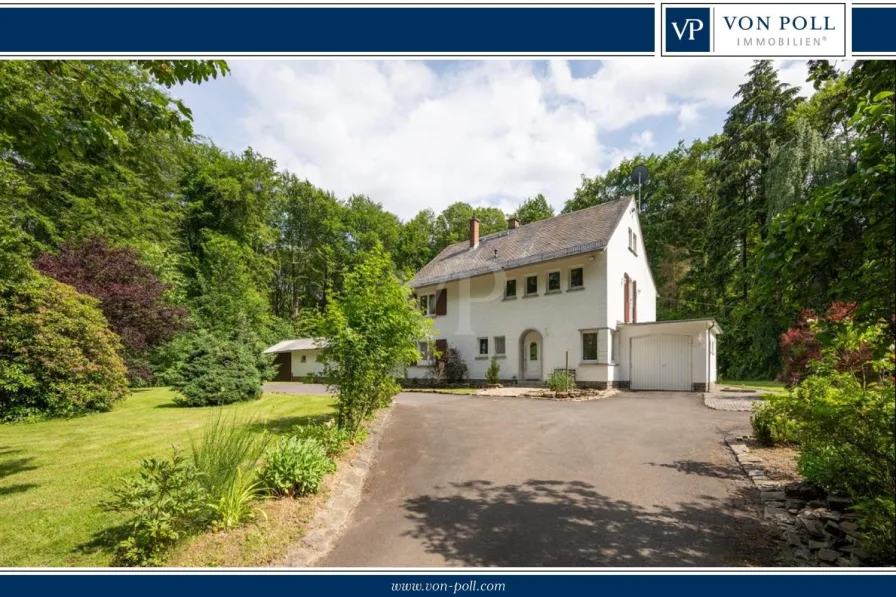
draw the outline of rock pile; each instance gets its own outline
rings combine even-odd
[[[835,496],[827,496],[817,487],[804,483],[793,483],[783,488],[783,491],[761,491],[765,517],[777,523],[788,544],[795,549],[795,557],[824,566],[864,566],[868,555],[861,549],[861,537],[858,531],[857,516],[846,511],[852,504],[849,500]]]
[[[868,556],[861,548],[862,539],[858,531],[857,516],[847,510],[854,504],[848,499],[837,496],[829,496],[821,489],[809,483],[792,483],[785,486],[769,478],[761,458],[750,452],[745,443],[747,436],[725,438],[737,461],[759,490],[765,518],[775,523],[786,541],[795,551],[795,556],[811,564],[822,566],[864,566]]]

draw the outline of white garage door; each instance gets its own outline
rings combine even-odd
[[[691,361],[692,349],[690,336],[670,335],[658,335],[633,338],[631,349],[631,388],[638,390],[671,390],[688,391],[692,390],[692,376]]]

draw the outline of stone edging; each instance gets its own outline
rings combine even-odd
[[[330,495],[309,524],[307,534],[288,551],[281,565],[289,567],[310,567],[332,549],[345,526],[360,501],[363,487],[383,435],[391,417],[392,407],[390,406],[367,427],[368,435],[357,456],[349,462],[341,463],[330,486]]]
[[[746,396],[731,395],[727,396],[720,393],[712,392],[714,393],[702,393],[703,404],[710,409],[737,412],[752,412],[754,402],[762,402],[761,396],[757,394]]]
[[[853,504],[847,499],[834,496],[826,496],[822,489],[806,483],[792,483],[788,485],[769,479],[762,459],[751,453],[744,441],[752,436],[725,437],[725,442],[734,454],[737,461],[760,492],[764,518],[776,523],[782,537],[793,551],[796,558],[821,566],[857,567],[865,565],[868,556],[861,548],[861,541],[855,515],[846,511]]]

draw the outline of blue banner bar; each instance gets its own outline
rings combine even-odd
[[[883,7],[857,6],[852,8],[852,52],[879,54],[890,53],[896,53],[896,7]]]
[[[389,54],[471,54],[475,55],[538,54],[587,55],[612,53],[633,54],[654,52],[654,10],[653,6],[500,7],[444,6],[424,7],[189,7],[164,7],[0,8],[0,53],[155,54],[322,54],[326,55]]]
[[[481,574],[460,571],[456,574],[414,575],[383,574],[379,575],[290,574],[218,575],[205,574],[99,575],[0,576],[0,588],[8,595],[76,594],[123,595],[130,597],[195,597],[199,595],[358,595],[371,596],[415,593],[446,596],[480,594],[515,596],[538,595],[623,595],[627,596],[686,595],[690,597],[754,597],[768,594],[807,595],[869,594],[880,595],[893,594],[896,584],[896,576],[877,574],[826,575],[820,574],[765,575],[760,573],[709,575],[601,575],[546,573],[533,575]]]

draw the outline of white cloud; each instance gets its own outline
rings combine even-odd
[[[249,98],[248,114],[239,122],[248,143],[292,172],[342,196],[364,192],[405,219],[427,206],[437,211],[455,201],[495,205],[510,211],[525,197],[541,192],[558,208],[571,196],[583,173],[593,175],[631,154],[658,146],[652,129],[632,133],[630,148],[606,147],[599,141],[602,134],[626,129],[650,117],[668,117],[685,129],[700,120],[702,110],[729,106],[750,62],[627,60],[607,61],[590,78],[573,78],[566,62],[552,62],[545,75],[528,61],[502,62],[442,63],[435,69],[422,62],[329,61],[231,62],[234,79]],[[781,76],[789,81],[805,75],[805,65],[787,64]]]

